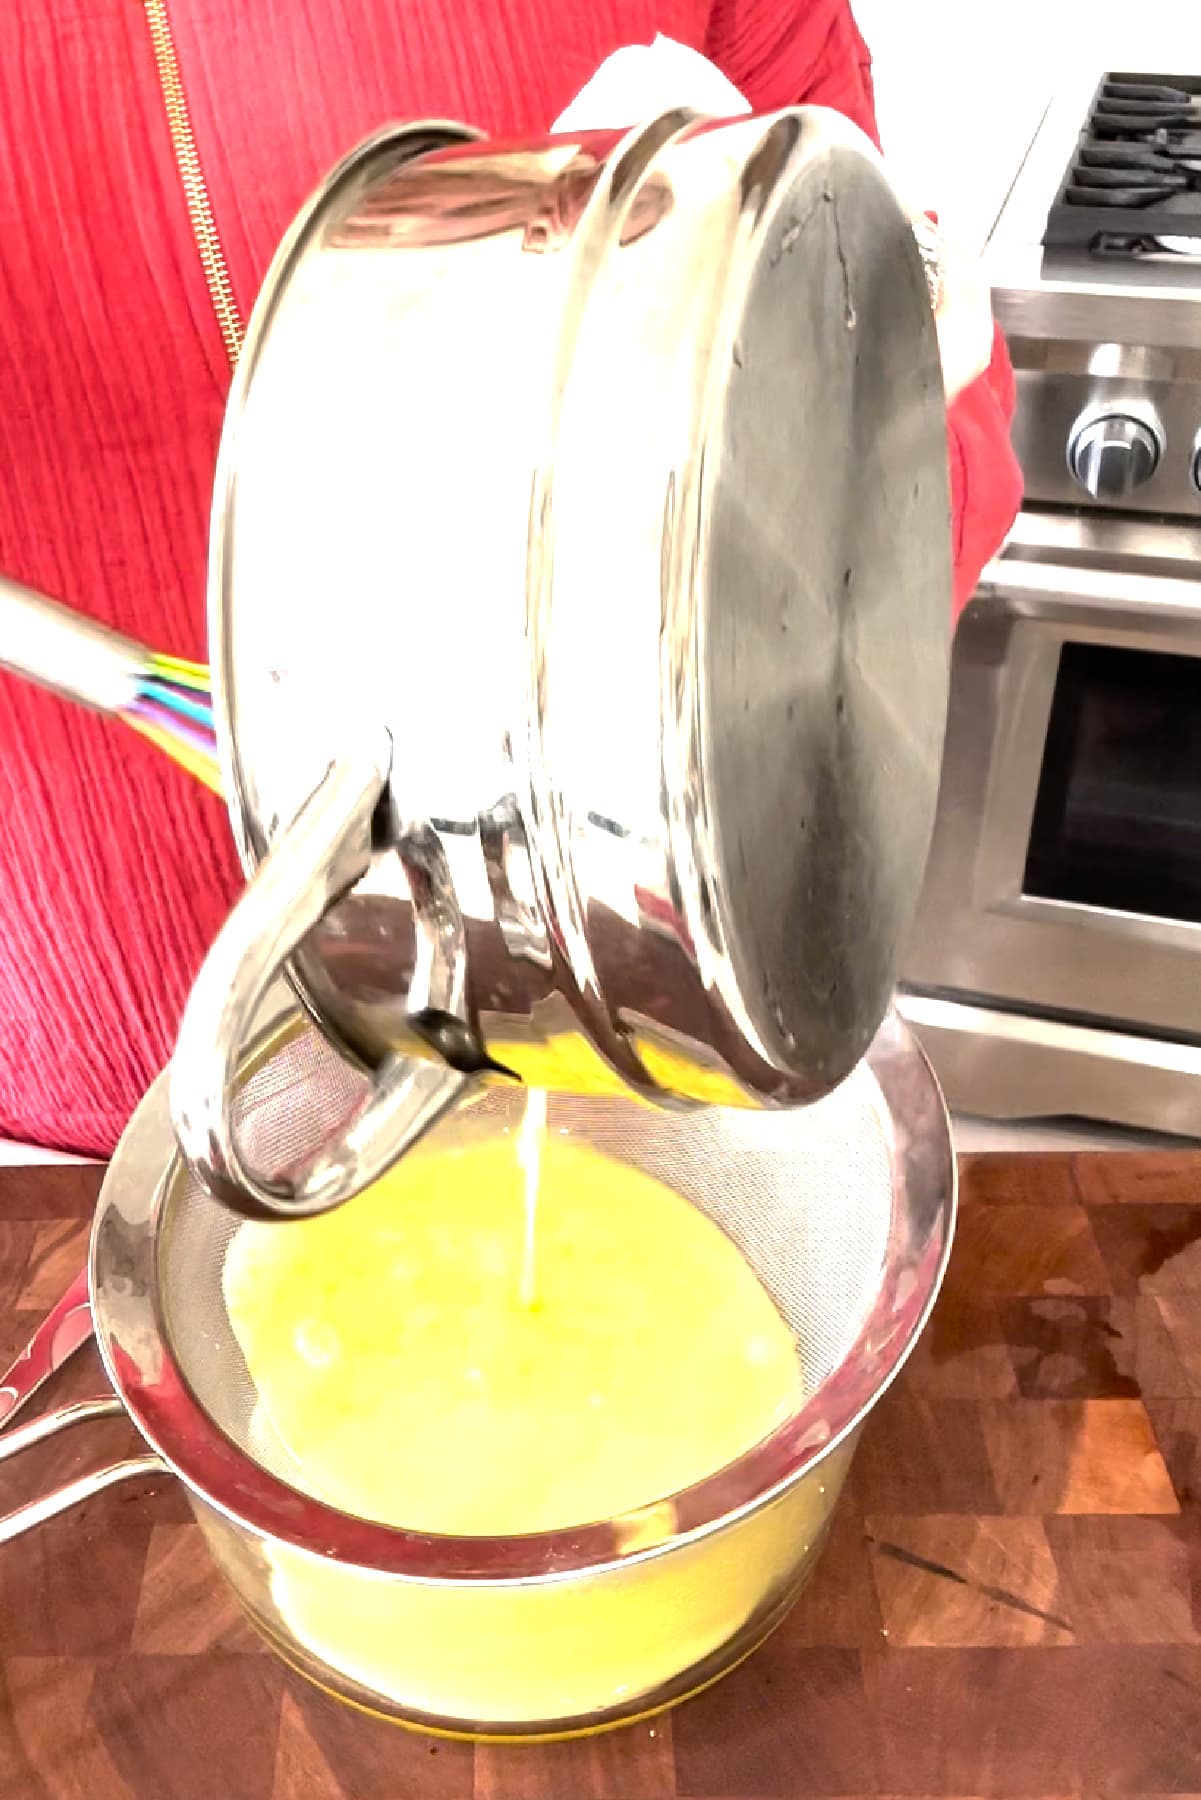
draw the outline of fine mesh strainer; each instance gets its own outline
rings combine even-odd
[[[126,1132],[102,1189],[90,1249],[95,1334],[117,1398],[85,1403],[0,1436],[0,1459],[78,1420],[125,1407],[152,1452],[96,1472],[0,1520],[0,1543],[118,1479],[166,1469],[180,1476],[212,1552],[246,1610],[283,1657],[329,1689],[390,1716],[444,1730],[501,1736],[555,1734],[607,1725],[694,1692],[747,1652],[781,1617],[813,1563],[866,1412],[899,1368],[931,1306],[948,1253],[954,1206],[954,1169],[945,1110],[930,1070],[900,1021],[887,1019],[865,1061],[830,1098],[802,1112],[662,1111],[630,1099],[551,1097],[550,1125],[668,1183],[724,1229],[758,1273],[794,1333],[806,1387],[800,1410],[768,1439],[700,1484],[623,1516],[536,1536],[484,1539],[432,1537],[352,1516],[322,1502],[268,1426],[225,1311],[221,1272],[239,1221],[191,1179],[175,1151],[163,1082],[156,1084]],[[295,1013],[265,1032],[241,1071],[236,1126],[259,1166],[283,1171],[362,1105],[366,1084]],[[489,1090],[442,1125],[439,1136],[462,1143],[517,1123],[523,1093]]]

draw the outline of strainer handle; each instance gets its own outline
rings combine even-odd
[[[165,1463],[153,1452],[113,1462],[40,1495],[0,1518],[0,1545],[13,1541],[39,1525],[123,1481],[170,1473]],[[73,1426],[110,1415],[124,1415],[126,1409],[114,1395],[76,1402],[0,1434],[0,1463]]]
[[[460,1096],[469,1078],[439,1062],[392,1055],[376,1073],[373,1093],[358,1116],[289,1175],[267,1176],[249,1167],[235,1138],[234,1103],[238,1074],[256,1011],[268,987],[278,979],[307,934],[367,871],[371,863],[373,822],[387,791],[392,741],[386,734],[354,758],[334,762],[289,827],[280,833],[211,948],[186,1007],[170,1077],[171,1112],[180,1148],[194,1175],[210,1194],[243,1213],[300,1216],[324,1212],[352,1197],[381,1176]]]

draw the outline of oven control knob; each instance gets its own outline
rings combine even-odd
[[[1162,452],[1162,437],[1152,424],[1127,414],[1115,414],[1089,417],[1074,429],[1069,445],[1068,462],[1073,477],[1096,500],[1119,500],[1150,480],[1158,468]]]

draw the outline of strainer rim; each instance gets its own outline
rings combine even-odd
[[[96,1339],[110,1380],[139,1433],[196,1498],[250,1533],[329,1560],[416,1582],[485,1585],[550,1581],[644,1561],[722,1529],[764,1506],[812,1472],[855,1431],[900,1371],[935,1303],[950,1251],[956,1202],[955,1161],[946,1106],[929,1063],[901,1018],[890,1013],[865,1058],[886,1117],[894,1194],[892,1223],[877,1303],[839,1363],[783,1425],[727,1466],[689,1488],[622,1517],[518,1537],[445,1537],[358,1518],[292,1487],[228,1437],[195,1397],[176,1359],[162,1315],[158,1284],[158,1224],[182,1165],[171,1129],[166,1073],[153,1085],[123,1135],[103,1183],[93,1226],[89,1265]],[[662,1507],[671,1522],[657,1537],[645,1535]],[[294,1010],[283,1031],[308,1023]],[[246,1062],[264,1060],[261,1038]],[[902,1238],[898,1223],[916,1227]]]

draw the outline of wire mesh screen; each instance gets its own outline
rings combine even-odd
[[[863,1065],[832,1095],[811,1108],[789,1113],[703,1109],[688,1113],[664,1112],[629,1098],[551,1096],[547,1125],[569,1131],[575,1140],[667,1183],[720,1226],[755,1270],[793,1332],[809,1394],[840,1366],[862,1329],[881,1283],[893,1214],[892,1126],[875,1080]],[[283,1479],[305,1490],[304,1476],[266,1422],[226,1311],[223,1290],[224,1261],[241,1221],[203,1192],[180,1165],[165,1207],[159,1245],[159,1288],[166,1334],[195,1396],[221,1430]],[[244,1153],[265,1173],[276,1174],[294,1165],[362,1105],[368,1084],[307,1024],[247,1077],[240,1092],[236,1122]],[[449,1144],[516,1127],[525,1102],[522,1089],[483,1089],[438,1126],[437,1142]]]

